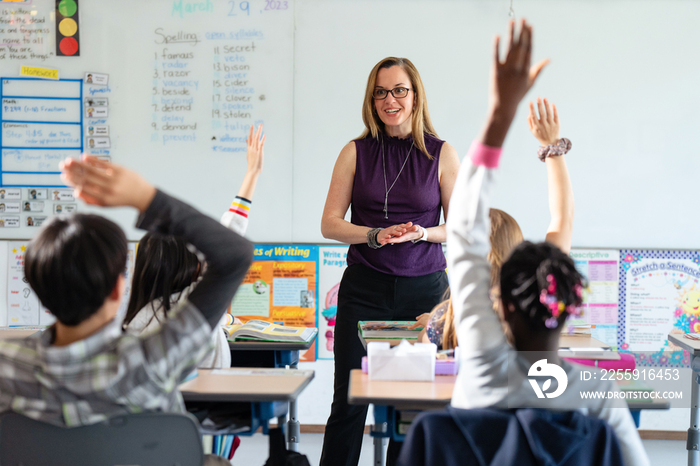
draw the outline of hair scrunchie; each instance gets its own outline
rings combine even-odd
[[[557,143],[545,146],[540,146],[538,150],[538,156],[540,161],[544,162],[547,157],[551,157],[560,156],[565,154],[571,149],[572,145],[571,141],[567,138],[562,138],[557,141]]]

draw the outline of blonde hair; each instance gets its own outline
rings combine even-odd
[[[398,66],[408,75],[411,82],[411,89],[414,93],[414,107],[412,111],[412,134],[415,146],[430,159],[434,158],[432,154],[428,153],[424,140],[424,133],[438,137],[430,119],[424,87],[419,73],[411,61],[405,58],[386,57],[374,66],[369,75],[362,110],[362,118],[365,125],[365,129],[360,138],[372,137],[376,139],[380,133],[385,133],[385,126],[375,111],[373,94],[379,70]]]
[[[504,211],[492,208],[489,213],[490,221],[490,241],[491,249],[487,257],[491,265],[491,291],[494,311],[500,312],[500,289],[499,285],[501,268],[514,248],[524,240],[520,227],[516,220]],[[454,320],[454,314],[452,302],[450,297],[447,309],[442,318],[438,320],[438,324],[443,324],[443,349],[452,349],[458,346],[457,337]],[[444,301],[434,308],[434,310],[448,302]]]
[[[443,327],[442,350],[454,349],[458,346],[457,335],[454,323],[454,312],[451,297],[447,300],[442,302],[435,307],[432,312],[443,306],[448,306],[442,317],[435,323]]]
[[[513,249],[519,244],[524,241],[523,235],[518,223],[514,218],[502,210],[491,208],[489,214],[491,226],[490,229],[490,242],[491,248],[487,258],[491,266],[491,287],[499,286],[501,268]]]

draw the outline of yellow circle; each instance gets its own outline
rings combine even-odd
[[[63,36],[67,37],[71,37],[77,32],[78,28],[77,24],[74,19],[68,18],[64,18],[59,24],[59,31]]]

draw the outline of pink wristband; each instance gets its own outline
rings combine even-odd
[[[500,158],[502,151],[502,147],[497,147],[487,146],[475,140],[472,143],[468,153],[474,165],[480,165],[489,168],[497,168],[499,163]]]

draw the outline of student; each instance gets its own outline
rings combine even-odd
[[[544,158],[548,175],[549,195],[549,204],[551,220],[546,235],[546,241],[558,246],[566,254],[570,251],[573,228],[574,208],[574,198],[564,154],[557,156]],[[489,212],[490,228],[489,240],[491,248],[487,258],[491,267],[491,291],[495,311],[501,316],[499,283],[501,267],[515,246],[523,241],[522,231],[514,218],[500,209],[491,208]],[[416,326],[425,326],[419,337],[420,341],[434,343],[444,350],[457,347],[457,337],[454,327],[453,305],[447,296],[446,299],[432,310],[430,314],[424,314],[418,317]],[[556,145],[560,140],[560,126],[557,108],[546,99],[537,98],[537,111],[530,101],[528,120],[530,130],[541,145],[540,151],[547,147]]]
[[[68,159],[62,164],[63,180],[75,188],[75,195],[90,204],[105,206],[131,206],[139,211],[138,227],[161,235],[179,235],[199,250],[207,259],[207,267],[197,288],[178,307],[157,332],[139,337],[123,334],[120,323],[114,319],[125,287],[124,267],[127,255],[126,236],[116,224],[100,216],[87,214],[55,217],[45,224],[26,249],[25,276],[42,303],[58,319],[54,325],[39,335],[20,340],[0,340],[0,412],[12,411],[55,425],[72,427],[100,422],[110,416],[147,410],[184,412],[184,405],[177,387],[211,348],[211,336],[252,262],[252,246],[248,241],[186,204],[158,190],[133,171],[89,156],[84,156],[82,161]]]
[[[489,250],[489,195],[504,140],[520,101],[533,84],[546,62],[530,67],[532,28],[523,21],[519,38],[514,33],[514,22],[510,26],[510,38],[505,62],[500,62],[497,39],[488,118],[486,126],[479,140],[474,142],[470,150],[472,164],[465,163],[460,171],[453,194],[447,228],[448,264],[460,352],[460,370],[453,393],[452,406],[456,408],[493,408],[542,407],[553,410],[576,410],[607,421],[617,435],[626,465],[643,466],[649,462],[631,416],[624,401],[618,398],[589,400],[584,406],[579,393],[583,391],[620,392],[615,383],[608,380],[582,381],[579,366],[562,361],[557,354],[561,327],[570,313],[575,313],[582,302],[581,293],[582,278],[567,255],[550,243],[524,243],[516,247],[501,269],[500,286],[504,320],[513,335],[513,348],[506,340],[499,320],[493,311],[490,295],[491,283],[491,270],[487,257]],[[566,374],[568,386],[559,396],[538,400],[528,377],[536,362],[531,352],[548,352],[548,364],[557,364]],[[549,150],[546,156],[556,157],[558,152]]]
[[[172,309],[189,295],[196,286],[205,266],[187,247],[187,243],[183,238],[152,233],[148,233],[140,240],[133,276],[130,298],[123,324],[126,331],[135,335],[155,331],[164,322]],[[247,141],[247,159],[248,167],[242,184],[237,195],[228,211],[224,213],[221,219],[222,224],[239,234],[244,235],[248,225],[248,216],[255,188],[263,166],[265,136],[262,136],[262,124],[254,134],[254,126],[251,125]],[[231,355],[225,332],[219,327],[212,336],[215,347],[198,365],[203,368],[222,368],[231,366]],[[224,315],[220,324],[226,324],[227,316]]]

